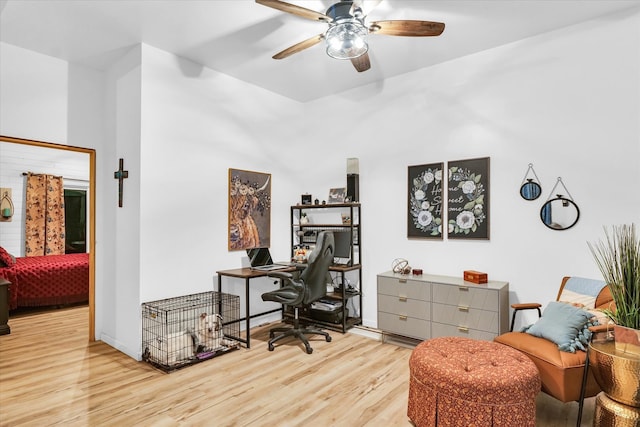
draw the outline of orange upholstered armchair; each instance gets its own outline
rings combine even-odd
[[[543,338],[538,337],[525,332],[508,332],[495,338],[496,342],[509,346],[524,353],[534,362],[540,373],[542,391],[563,402],[580,401],[580,397],[586,358],[586,352],[576,348],[575,353],[560,350],[558,344]],[[556,301],[572,303],[590,311],[606,308],[613,308],[613,301],[608,287],[604,282],[574,277],[563,277]],[[601,390],[589,370],[585,388],[585,397],[594,396]],[[528,309],[537,309],[540,316],[540,304],[511,304],[514,311],[513,320],[517,312]]]

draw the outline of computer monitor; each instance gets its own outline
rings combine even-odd
[[[351,244],[352,246],[351,233],[348,231],[333,231],[334,238],[334,242],[335,246],[334,251],[334,258],[339,258],[344,259],[351,260]]]

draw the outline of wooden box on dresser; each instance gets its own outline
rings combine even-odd
[[[404,275],[390,271],[377,275],[378,301],[378,328],[386,333],[422,340],[443,336],[459,336],[477,339],[492,340],[496,336],[509,330],[509,282],[492,281],[482,284],[467,283],[460,277],[433,275]]]

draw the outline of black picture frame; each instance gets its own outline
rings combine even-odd
[[[408,198],[407,231],[407,238],[436,239],[442,240],[443,236],[442,228],[443,214],[443,184],[444,162],[411,166],[408,167]]]
[[[448,239],[480,239],[489,240],[490,222],[490,157],[467,159],[448,162],[447,217]]]

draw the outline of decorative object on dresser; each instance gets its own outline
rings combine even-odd
[[[463,273],[464,280],[470,282],[478,284],[483,284],[488,282],[488,278],[487,273],[480,272],[472,270],[465,270]]]
[[[412,270],[411,266],[409,264],[408,260],[400,258],[396,258],[392,263],[392,272],[397,273],[405,275],[409,274]]]
[[[509,312],[509,282],[489,281],[485,284],[470,286],[459,277],[444,276],[424,274],[420,276],[407,276],[390,271],[377,275],[378,297],[378,327],[385,334],[397,335],[420,340],[443,336],[455,336],[489,340],[508,330]]]

